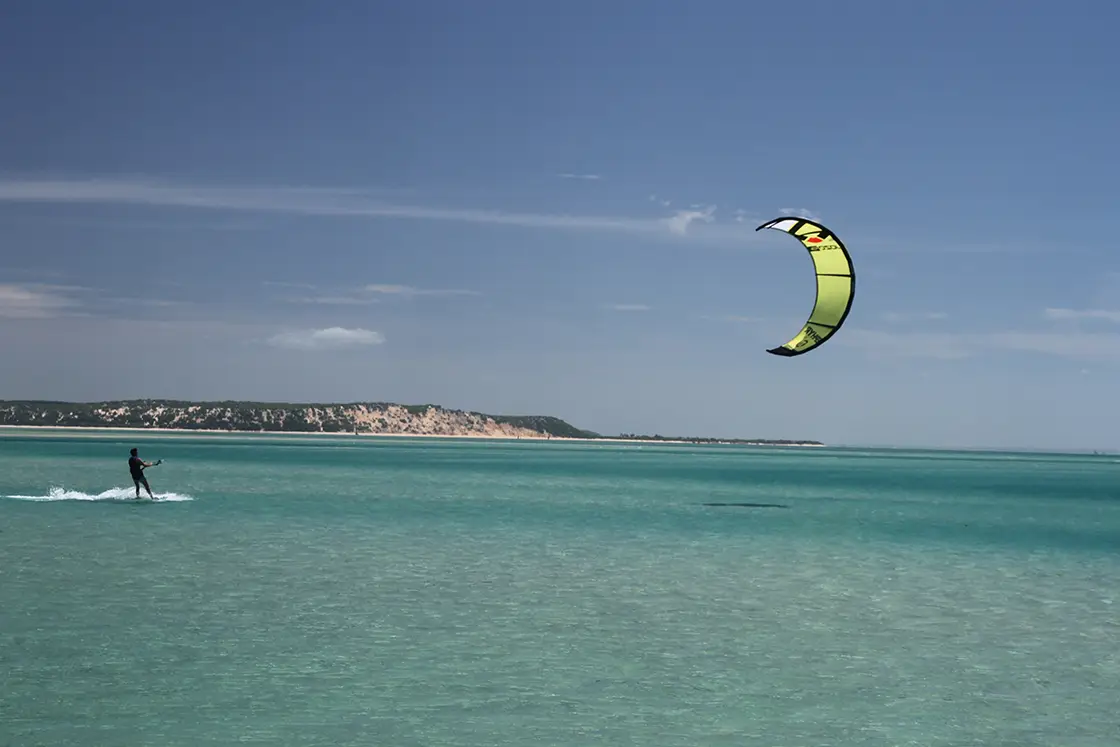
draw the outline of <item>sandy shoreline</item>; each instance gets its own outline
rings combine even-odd
[[[723,445],[808,448],[826,446],[822,444],[802,443],[767,443],[743,441],[736,443],[716,439],[708,443],[666,439],[653,440],[613,438],[579,438],[542,435],[526,436],[514,436],[503,434],[424,434],[402,433],[367,433],[304,431],[250,431],[215,429],[145,428],[87,426],[0,425],[0,438],[7,429],[33,431],[47,436],[49,432],[71,434],[89,432],[108,434],[117,433],[123,434],[156,433],[163,435],[219,435],[249,437],[324,437],[347,438],[417,438],[501,441],[546,441],[648,444],[711,445]]]

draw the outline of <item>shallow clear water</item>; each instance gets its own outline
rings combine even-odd
[[[1109,745],[1120,744],[1120,590],[1120,464],[1112,457],[1053,455],[361,438],[9,432],[0,438],[0,744],[551,745]],[[134,444],[146,458],[166,460],[148,474],[160,502],[134,504],[125,460]],[[704,506],[714,502],[770,506]]]

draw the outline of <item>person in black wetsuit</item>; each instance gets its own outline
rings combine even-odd
[[[130,452],[129,465],[130,472],[136,489],[136,499],[140,498],[140,488],[141,484],[144,486],[150,498],[155,501],[154,496],[143,472],[145,468],[155,465],[152,463],[146,462],[139,458],[137,449],[133,448]]]

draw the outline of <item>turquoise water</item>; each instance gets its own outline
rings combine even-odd
[[[6,431],[0,439],[0,745],[599,745],[899,745],[1114,746],[1120,743],[1120,462],[1100,456],[318,437],[208,436]],[[126,459],[134,444],[148,460],[166,460],[148,474],[160,503],[131,504]],[[713,503],[778,504],[766,507],[704,506]]]

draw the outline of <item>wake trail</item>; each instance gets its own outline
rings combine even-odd
[[[108,502],[135,502],[135,490],[131,488],[112,488],[97,494],[91,494],[59,487],[51,487],[46,495],[7,495],[2,497],[9,499],[42,502],[71,501]],[[158,502],[175,502],[194,501],[193,497],[187,494],[171,493],[156,493],[154,495]],[[141,499],[149,500],[146,492],[141,491]]]

